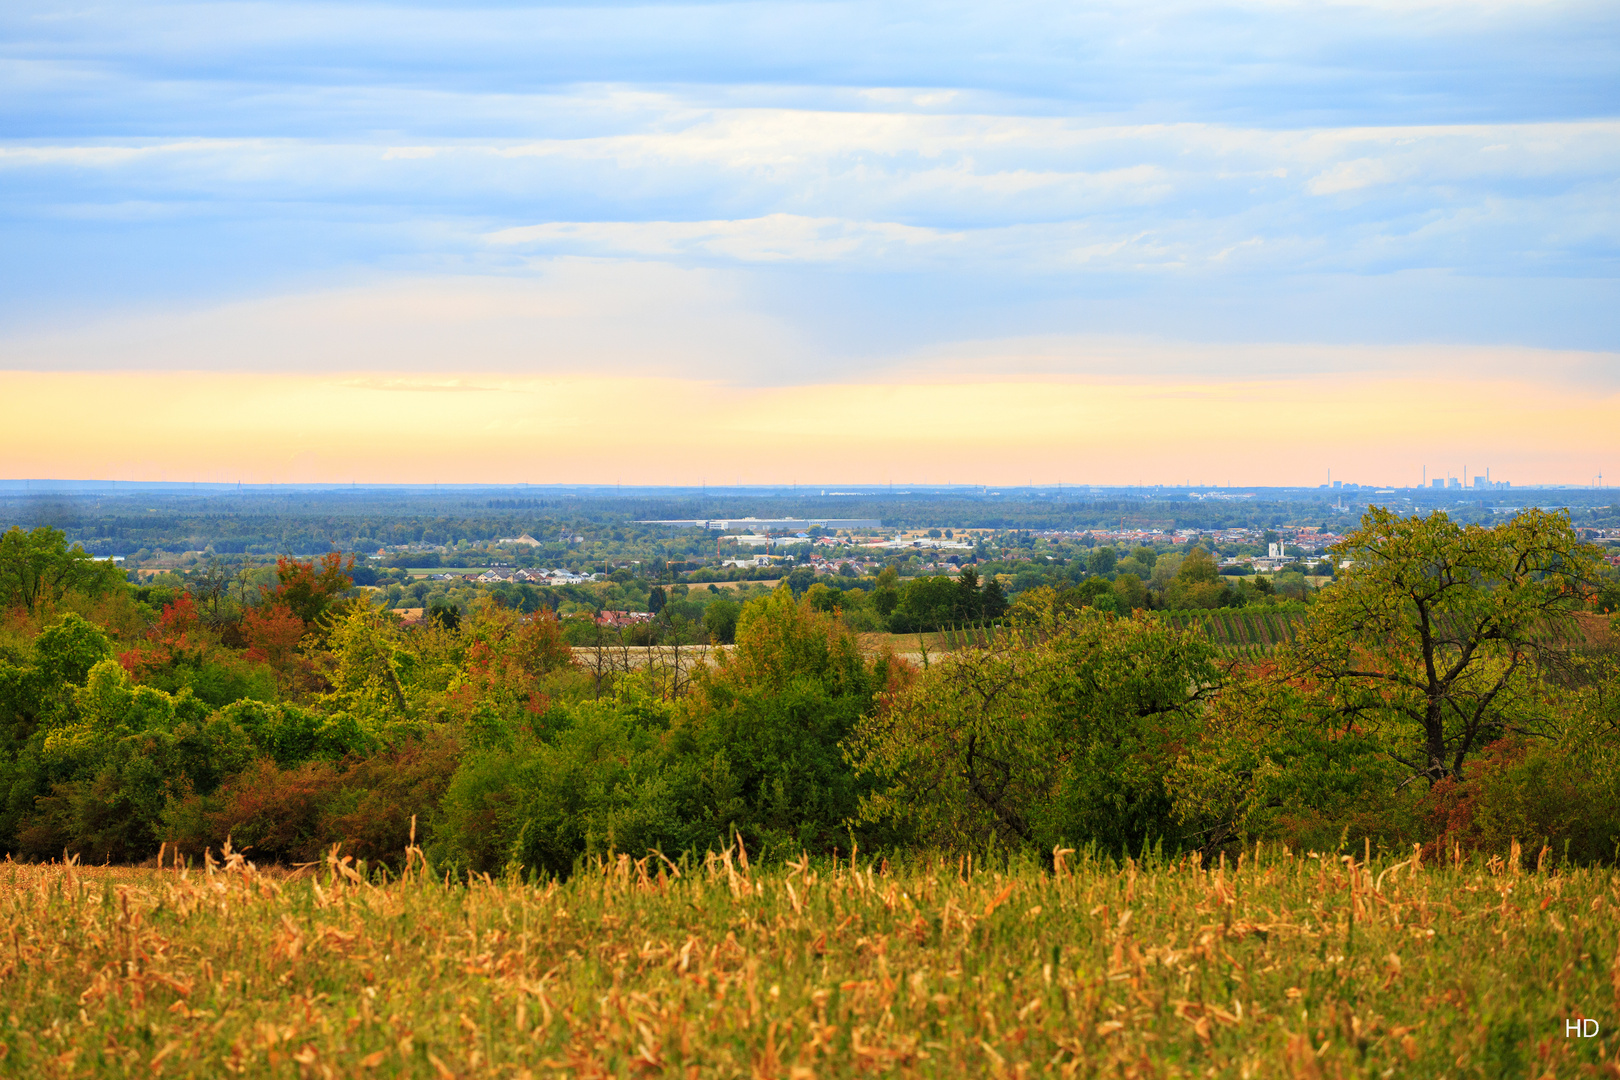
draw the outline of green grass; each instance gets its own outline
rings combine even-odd
[[[338,863],[313,876],[31,867],[0,868],[0,903],[9,933],[0,957],[0,1073],[19,1076],[520,1076],[821,1077],[885,1074],[925,1076],[1523,1077],[1597,1075],[1619,1070],[1620,980],[1616,916],[1620,878],[1610,870],[1511,873],[1499,862],[1441,867],[1374,861],[1372,866],[1268,850],[1207,870],[1190,861],[1124,868],[1069,856],[1062,871],[971,869],[957,862],[894,869],[822,864],[749,871],[734,854],[690,866],[677,880],[658,859],[598,864],[561,885],[482,880],[457,887],[421,874],[371,885]],[[1582,1015],[1602,1022],[1599,1039],[1564,1038],[1564,1021]]]

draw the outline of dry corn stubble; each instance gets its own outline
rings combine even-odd
[[[824,1077],[864,1075],[1374,1076],[1570,1076],[1583,1066],[1620,1070],[1619,877],[1607,870],[1515,874],[1500,861],[1440,866],[1259,851],[1209,868],[1190,860],[1124,867],[1059,852],[1056,874],[1035,867],[963,872],[956,860],[892,870],[808,862],[761,871],[736,850],[678,869],[656,857],[601,862],[559,885],[483,879],[453,886],[424,872],[417,854],[405,880],[372,881],[341,857],[300,876],[260,874],[234,853],[222,867],[136,871],[57,866],[0,866],[0,898],[9,937],[0,962],[0,1073],[21,1076],[519,1076]],[[1564,1038],[1565,1019],[1598,1018],[1599,1038]]]

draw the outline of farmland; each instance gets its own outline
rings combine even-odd
[[[1533,870],[1543,859],[1388,859],[1306,854],[1260,845],[1206,867],[1195,858],[1114,862],[1061,851],[1050,866],[917,857],[905,867],[859,857],[752,868],[741,845],[682,865],[623,856],[587,863],[564,883],[476,877],[460,886],[428,873],[414,850],[403,878],[387,880],[337,856],[295,875],[259,873],[237,856],[221,868],[107,869],[13,864],[0,869],[0,905],[12,933],[0,967],[6,1014],[0,1037],[0,1074],[35,1077],[100,1076],[782,1076],[1569,1076],[1620,1064],[1613,1027],[1620,1018],[1619,879],[1611,869]],[[1599,1037],[1565,1038],[1566,1019],[1597,1018]]]

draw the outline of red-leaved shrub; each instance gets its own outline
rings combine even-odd
[[[206,847],[218,849],[226,838],[257,862],[292,864],[318,861],[334,843],[359,859],[396,866],[402,862],[415,816],[418,844],[425,842],[433,815],[459,762],[460,746],[449,734],[433,733],[421,740],[364,758],[349,758],[337,763],[315,760],[285,769],[264,757],[223,785],[215,796],[192,796],[171,802],[166,817],[170,842],[195,859]]]

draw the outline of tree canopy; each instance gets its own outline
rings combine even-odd
[[[1564,660],[1573,631],[1568,619],[1587,604],[1587,596],[1598,575],[1598,562],[1564,516],[1531,509],[1495,527],[1457,524],[1438,511],[1425,518],[1399,516],[1375,507],[1336,552],[1349,562],[1340,579],[1321,594],[1307,630],[1290,659],[1292,673],[1313,683],[1321,708],[1339,724],[1391,730],[1393,756],[1430,782],[1461,775],[1467,756],[1507,732],[1533,732],[1546,714],[1537,687]]]
[[[62,530],[42,526],[27,532],[14,526],[0,536],[0,606],[20,605],[31,614],[41,603],[59,601],[70,590],[101,593],[123,576],[112,563],[93,559],[77,544],[69,546]]]

